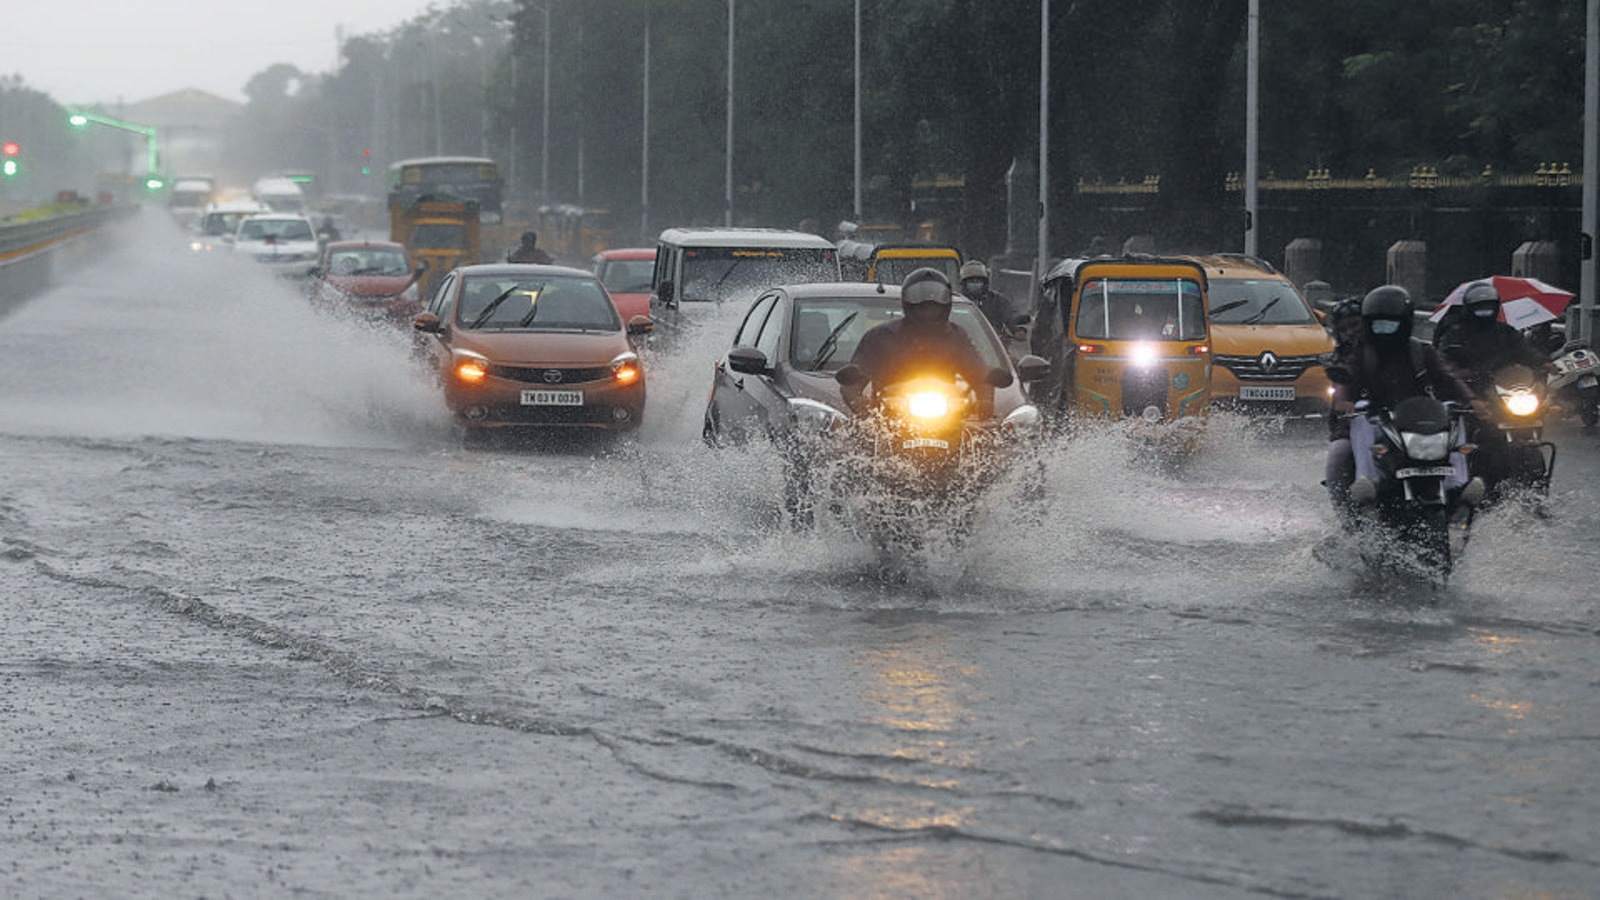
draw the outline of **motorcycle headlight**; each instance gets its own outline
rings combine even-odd
[[[938,419],[943,418],[949,414],[951,405],[950,400],[944,393],[933,391],[920,391],[908,395],[906,399],[907,411],[912,417],[923,419]]]
[[[1446,459],[1450,448],[1450,433],[1446,431],[1430,434],[1424,434],[1412,432],[1401,432],[1405,452],[1411,459],[1419,461],[1434,461]]]
[[[847,420],[843,413],[824,403],[806,398],[791,398],[787,401],[798,432],[811,434],[828,432],[842,426]]]
[[[1002,430],[1009,434],[1029,434],[1036,433],[1043,422],[1038,408],[1030,404],[1024,404],[1007,415],[1001,424]]]
[[[1526,417],[1537,413],[1541,405],[1540,397],[1531,390],[1524,388],[1518,388],[1502,394],[1501,399],[1506,410],[1512,415],[1518,417]]]

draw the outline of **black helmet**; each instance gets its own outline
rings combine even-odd
[[[1413,305],[1408,292],[1401,286],[1391,284],[1378,287],[1368,292],[1361,302],[1361,313],[1364,332],[1381,341],[1407,341],[1411,335],[1413,320]]]
[[[1470,319],[1479,320],[1494,321],[1500,314],[1501,301],[1497,290],[1489,282],[1477,282],[1468,287],[1463,294],[1462,303]]]
[[[910,272],[902,282],[900,299],[902,309],[909,323],[934,323],[948,321],[953,300],[953,293],[949,279],[942,271],[931,267],[921,267]]]

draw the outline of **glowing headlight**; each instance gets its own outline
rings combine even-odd
[[[631,352],[627,352],[619,355],[611,361],[612,375],[621,385],[628,385],[638,381],[642,376],[642,369],[637,355]]]
[[[910,394],[907,398],[907,410],[910,415],[917,418],[930,419],[942,418],[949,414],[950,408],[949,398],[942,393],[933,391],[925,391]]]
[[[1502,399],[1506,409],[1512,416],[1523,417],[1535,414],[1540,408],[1540,400],[1536,393],[1526,390],[1515,390],[1504,395]]]
[[[1131,359],[1134,364],[1141,367],[1147,367],[1153,365],[1157,358],[1157,350],[1153,344],[1142,342],[1134,345],[1130,352]]]
[[[483,356],[458,350],[453,363],[453,371],[458,380],[470,384],[481,383],[488,375],[490,366],[489,361]]]

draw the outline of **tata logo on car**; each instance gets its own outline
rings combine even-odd
[[[545,383],[554,384],[562,382],[564,378],[563,372],[558,369],[549,369],[542,372],[542,379]]]

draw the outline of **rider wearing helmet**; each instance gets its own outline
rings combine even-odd
[[[1026,330],[1011,324],[1014,313],[1013,304],[1007,296],[992,289],[989,269],[982,261],[971,258],[960,267],[959,274],[961,293],[973,302],[1002,337],[1019,340],[1026,337]]]
[[[1411,340],[1414,309],[1409,293],[1399,285],[1383,285],[1368,292],[1361,302],[1362,331],[1351,356],[1350,383],[1337,385],[1334,403],[1366,401],[1374,407],[1391,408],[1402,399],[1426,394],[1441,400],[1480,405],[1475,395],[1430,345]],[[1356,478],[1350,489],[1350,498],[1357,503],[1372,503],[1376,498],[1376,483],[1379,473],[1369,450],[1375,438],[1370,420],[1359,414],[1350,420],[1352,445],[1365,451],[1355,454]],[[1472,505],[1482,498],[1483,482],[1475,477],[1468,486],[1464,457],[1456,451],[1451,458],[1458,475],[1446,484],[1455,487],[1467,486],[1460,498]]]
[[[1523,365],[1537,372],[1553,372],[1554,365],[1514,327],[1500,320],[1502,306],[1499,293],[1490,282],[1478,282],[1468,287],[1463,294],[1461,309],[1452,326],[1436,329],[1433,345],[1481,397],[1493,394],[1493,373],[1506,365]]]
[[[961,375],[977,393],[980,414],[992,410],[993,388],[988,381],[988,366],[964,330],[950,321],[953,293],[947,276],[931,266],[910,271],[902,283],[900,299],[903,316],[873,327],[862,336],[850,361],[866,376],[862,383],[842,385],[843,400],[853,409],[860,411],[866,384],[880,387],[901,382],[923,374]]]

